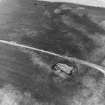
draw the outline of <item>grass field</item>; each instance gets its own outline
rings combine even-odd
[[[36,2],[39,5],[36,5],[34,0],[13,0],[12,2],[9,0],[6,3],[0,4],[0,39],[5,40],[14,41],[53,52],[63,55],[75,57],[101,65],[105,66],[105,60],[104,62],[105,54],[105,28],[104,24],[105,14],[104,8],[96,8],[85,6],[63,3],[56,3],[40,2]],[[0,44],[0,88],[1,86],[0,93],[0,104],[3,105],[15,105],[13,104],[20,105],[105,105],[105,101],[104,100],[105,96],[104,92],[105,88],[105,79],[101,73],[93,69],[89,68],[85,66],[79,65],[79,73],[73,75],[70,81],[59,81],[59,78],[54,75],[51,71],[51,66],[56,63],[61,61],[67,63],[69,63],[63,59],[45,54],[32,51],[25,49],[2,44]],[[68,10],[64,10],[64,8],[71,8]],[[85,9],[82,10],[78,9],[81,7]],[[60,13],[55,12],[58,10]]]

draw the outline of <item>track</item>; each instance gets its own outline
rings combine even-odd
[[[43,53],[50,55],[51,55],[62,58],[71,62],[72,61],[79,64],[85,65],[99,71],[105,75],[105,67],[99,65],[89,62],[88,62],[84,60],[78,59],[74,57],[71,57],[65,56],[51,52],[43,50],[43,49],[36,48],[22,44],[17,43],[13,41],[0,40],[0,43],[3,44],[9,45],[12,46],[24,48],[32,50]]]

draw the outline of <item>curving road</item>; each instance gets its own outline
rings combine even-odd
[[[70,57],[65,56],[58,54],[52,52],[46,51],[45,50],[32,47],[25,45],[17,43],[12,41],[0,40],[1,45],[2,44],[6,44],[12,46],[24,48],[32,50],[43,53],[50,55],[51,55],[64,59],[69,61],[69,62],[73,61],[73,62],[87,66],[97,70],[101,72],[105,75],[105,67],[100,66],[96,64],[82,60],[76,58]]]

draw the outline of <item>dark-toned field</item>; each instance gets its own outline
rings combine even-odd
[[[32,0],[5,0],[0,2],[0,39],[10,41],[14,41],[32,46],[63,55],[70,56],[78,58],[95,63],[100,65],[105,66],[105,60],[104,62],[105,54],[105,25],[104,21],[105,17],[105,9],[101,8],[86,7],[78,5],[71,4],[57,3],[39,2]],[[52,56],[46,54],[40,53],[26,49],[5,45],[0,43],[0,105],[105,105],[105,79],[103,75],[99,72],[95,70],[85,66],[79,64],[79,72],[71,77],[71,80],[60,81],[52,72],[51,67],[55,63],[63,61],[69,63],[63,59]],[[82,7],[82,9],[79,8]]]

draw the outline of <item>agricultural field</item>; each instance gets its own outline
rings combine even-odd
[[[72,57],[93,63],[102,66],[104,69],[105,63],[105,8],[93,7],[78,5],[70,3],[53,3],[42,1],[44,2],[32,0],[5,0],[0,2],[0,40],[12,41],[36,48],[42,49],[49,52],[56,53],[62,56]],[[66,64],[73,63],[57,56],[46,54],[42,52],[35,51],[28,49],[4,44],[0,42],[0,105],[105,105],[105,78],[103,74],[95,69],[89,67],[85,65],[78,64],[78,72],[72,75],[69,80],[63,80],[56,75],[52,71],[52,66],[58,62],[62,62]]]

